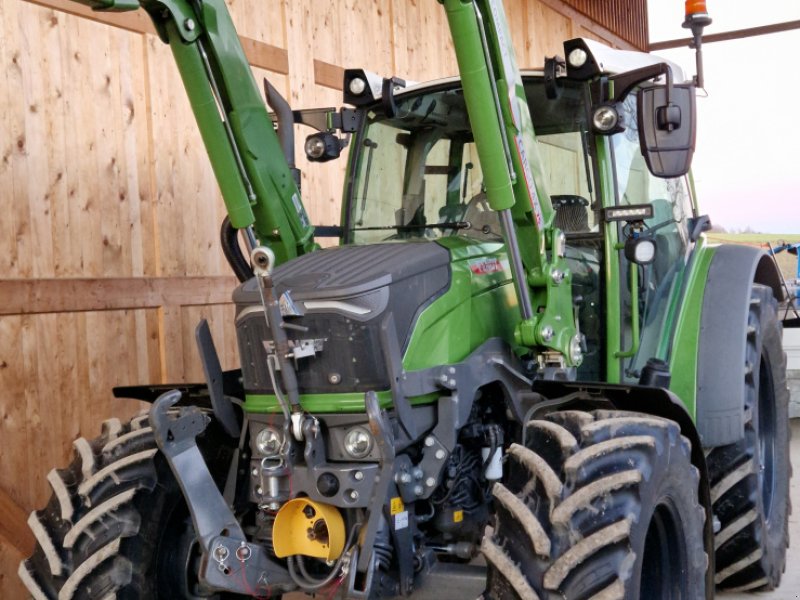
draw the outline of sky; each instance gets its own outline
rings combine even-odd
[[[692,167],[702,214],[709,214],[713,224],[737,231],[749,229],[757,232],[783,234],[800,234],[800,30],[703,45],[705,87],[708,97],[698,97],[698,123],[697,146]],[[705,29],[706,35],[781,22],[800,20],[800,0],[763,0],[759,3],[743,0],[708,0],[707,7],[713,23]],[[651,42],[685,38],[690,32],[682,28],[684,4],[681,0],[648,0]],[[655,53],[682,65],[688,77],[695,74],[694,50],[685,49],[661,50]]]

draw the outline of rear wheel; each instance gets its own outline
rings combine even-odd
[[[740,442],[715,448],[707,456],[714,516],[720,522],[715,538],[716,583],[720,588],[743,590],[772,589],[778,586],[785,567],[788,531],[790,462],[789,447],[788,391],[785,374],[785,356],[782,349],[781,328],[777,313],[777,304],[769,287],[754,285],[749,308],[746,359],[744,371],[745,401],[745,436]]]
[[[50,598],[100,599],[111,598],[141,599],[208,598],[195,578],[199,556],[187,505],[167,463],[159,453],[147,417],[143,415],[123,425],[116,418],[105,422],[102,435],[90,442],[83,438],[74,441],[75,458],[68,468],[51,471],[47,478],[54,492],[46,508],[32,513],[28,522],[38,542],[33,555],[20,564],[18,574],[35,600]],[[224,473],[230,460],[230,450],[213,421],[198,442],[213,473]]]
[[[707,560],[703,545],[704,512],[698,501],[698,471],[690,462],[691,447],[675,422],[647,415],[619,411],[558,412],[527,424],[525,445],[513,444],[509,450],[507,477],[495,486],[496,528],[481,546],[489,567],[487,597],[497,600],[565,597],[569,600],[627,598],[691,599],[704,598]]]

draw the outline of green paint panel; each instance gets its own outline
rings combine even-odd
[[[513,344],[514,327],[520,319],[518,306],[507,258],[503,245],[499,243],[476,243],[463,238],[450,237],[440,239],[439,243],[450,250],[452,275],[450,288],[422,312],[416,324],[402,363],[406,371],[419,370],[445,364],[460,362],[482,343],[492,337],[500,337]]]
[[[339,393],[337,394],[310,394],[300,395],[300,401],[303,409],[311,413],[365,413],[364,393]],[[269,394],[246,394],[244,409],[247,413],[281,413],[281,407],[276,396]],[[377,395],[381,408],[388,408],[392,406],[391,391],[378,391]],[[433,402],[438,398],[438,394],[427,394],[422,396],[408,399],[412,405],[423,404]]]
[[[670,365],[672,376],[670,390],[681,399],[692,418],[696,418],[697,365],[702,307],[709,268],[717,248],[704,245],[701,240],[696,248],[693,266],[688,276],[686,294],[677,318]]]

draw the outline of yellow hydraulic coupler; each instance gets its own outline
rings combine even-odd
[[[285,503],[280,509],[275,519],[273,530],[273,540],[275,555],[280,558],[295,555],[309,556],[330,561],[338,558],[344,549],[345,539],[345,526],[339,508],[305,498],[296,498]]]

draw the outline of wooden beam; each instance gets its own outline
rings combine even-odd
[[[325,62],[320,60],[314,59],[314,72],[315,82],[320,85],[337,90],[342,90],[344,69],[343,67]]]
[[[568,5],[561,0],[538,0],[538,1],[568,18],[576,24],[587,29],[594,31],[601,37],[610,41],[614,44],[623,49],[635,49],[634,45],[617,34],[597,23],[576,9]]]
[[[800,29],[800,20],[742,29],[719,33],[704,35],[702,39],[704,44],[722,41],[727,41]],[[693,44],[693,38],[682,38],[673,40],[651,43],[649,47],[650,52],[674,48],[683,47],[687,47]]]
[[[285,75],[289,73],[288,51],[285,49],[242,36],[240,36],[240,41],[248,61],[251,65],[257,67],[277,73]]]
[[[231,295],[237,284],[235,278],[226,276],[210,276],[206,277],[161,277],[82,279],[22,279],[0,280],[0,315],[9,315],[155,308],[167,306],[199,306],[231,303]]]
[[[135,33],[156,35],[156,32],[151,20],[143,10],[124,12],[113,12],[95,11],[85,6],[71,0],[25,0],[30,3],[89,19],[93,21],[121,28]],[[288,54],[287,50],[247,37],[239,36],[248,62],[253,66],[281,74],[288,74]]]
[[[35,538],[27,525],[28,513],[13,500],[4,489],[0,486],[0,537],[4,538],[22,557],[28,557],[33,553],[35,546]]]
[[[95,11],[86,6],[70,0],[27,0],[28,2],[65,13],[82,17],[98,22],[114,26],[134,32],[156,34],[155,30],[149,18],[144,11],[115,12]]]

